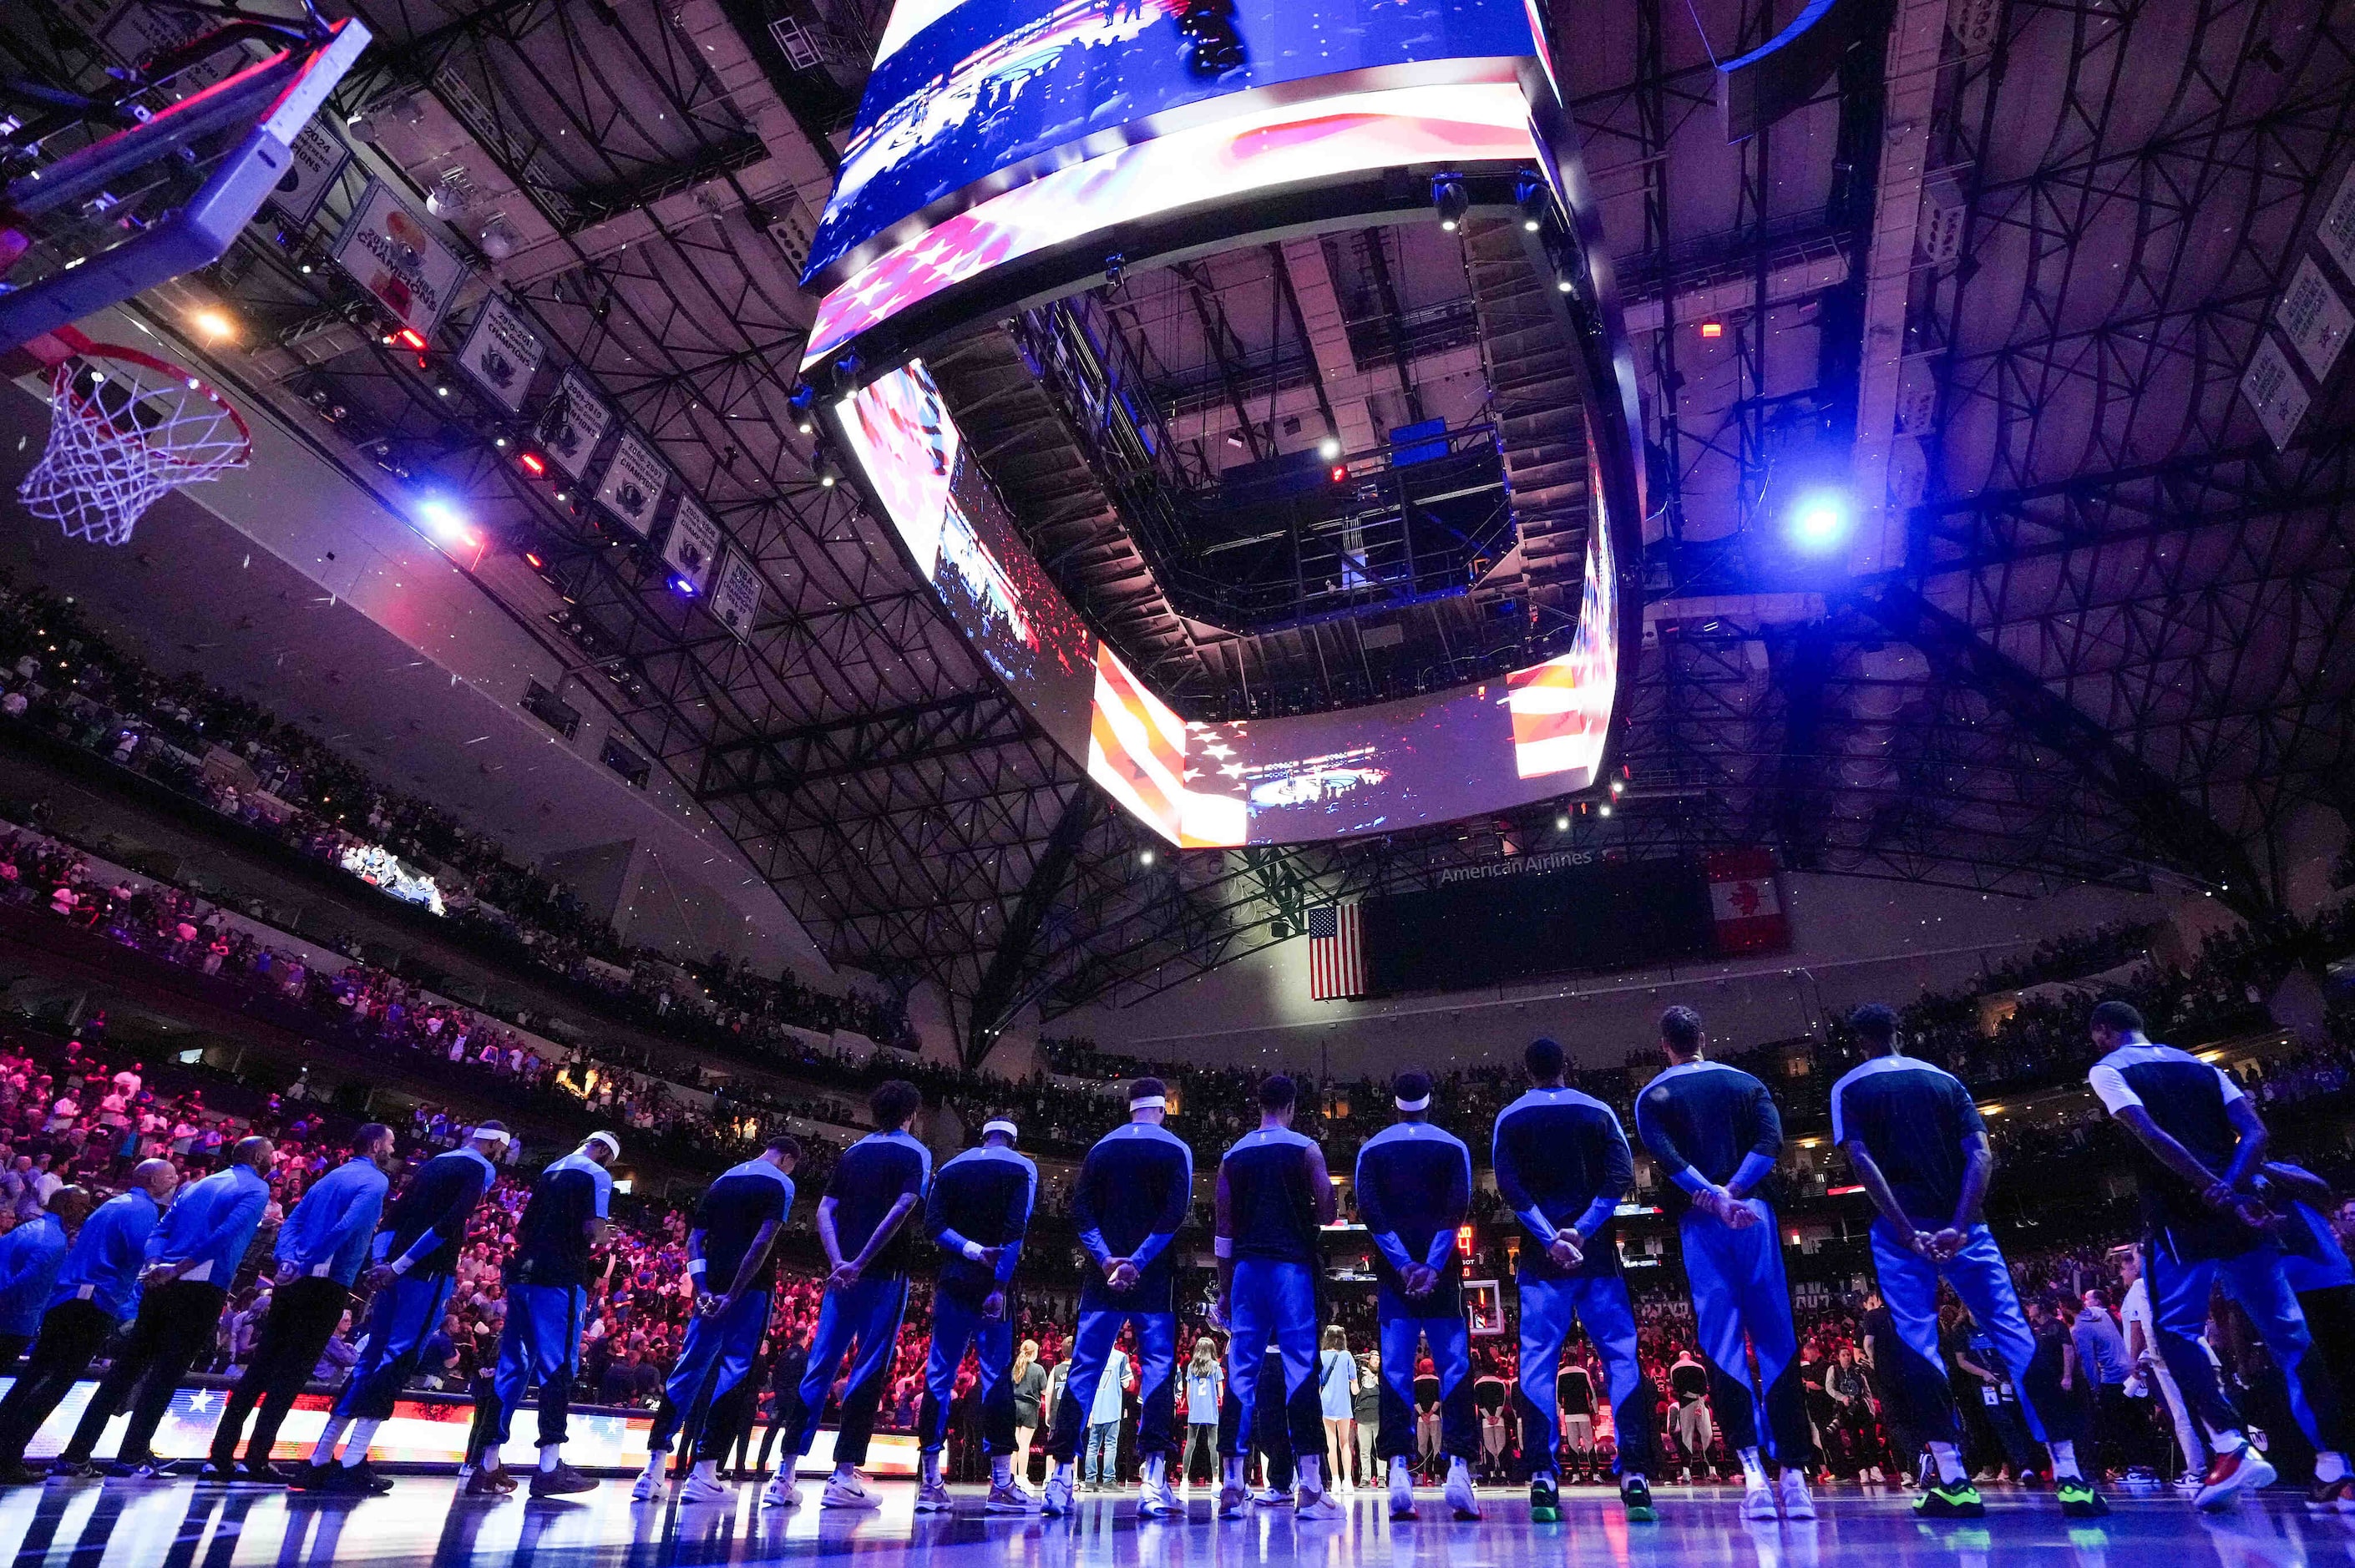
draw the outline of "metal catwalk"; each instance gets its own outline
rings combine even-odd
[[[1359,1561],[1416,1568],[1522,1568],[1535,1564],[1678,1564],[1685,1568],[1989,1568],[2000,1562],[2064,1568],[2314,1568],[2355,1562],[2355,1517],[2308,1514],[2294,1494],[2275,1494],[2222,1516],[2200,1516],[2179,1498],[2114,1497],[2115,1514],[2093,1523],[2062,1520],[2048,1497],[1990,1490],[1988,1518],[1966,1523],[1916,1522],[1902,1493],[1835,1487],[1821,1496],[1822,1520],[1808,1525],[1744,1523],[1738,1489],[1662,1487],[1660,1522],[1629,1526],[1614,1494],[1589,1488],[1566,1489],[1561,1524],[1531,1526],[1519,1493],[1484,1492],[1485,1521],[1452,1524],[1431,1492],[1423,1521],[1392,1525],[1379,1495],[1360,1494],[1345,1521],[1311,1527],[1277,1510],[1217,1524],[1209,1498],[1197,1492],[1187,1520],[1139,1524],[1129,1499],[1085,1499],[1071,1520],[984,1518],[979,1489],[957,1489],[960,1512],[916,1518],[911,1487],[888,1483],[880,1513],[755,1514],[750,1485],[728,1506],[632,1505],[623,1480],[576,1501],[460,1503],[448,1478],[406,1478],[390,1495],[364,1500],[170,1482],[59,1484],[0,1492],[0,1549],[16,1568],[305,1568],[382,1563],[516,1564],[519,1568],[661,1568],[855,1554],[870,1568],[996,1568],[1043,1563],[1050,1568],[1327,1568]]]

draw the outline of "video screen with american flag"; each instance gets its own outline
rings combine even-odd
[[[1188,848],[1307,842],[1457,820],[1590,787],[1596,780],[1616,694],[1617,576],[1608,526],[1590,529],[1582,620],[1566,653],[1496,680],[1366,707],[1258,720],[1188,721],[1146,685],[1109,644],[1091,633],[1026,545],[965,442],[921,360],[861,388],[845,414],[846,442],[910,556],[962,631],[1046,731],[1120,805],[1174,845]]]

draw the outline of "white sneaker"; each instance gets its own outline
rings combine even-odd
[[[1067,1472],[1051,1473],[1045,1489],[1042,1511],[1048,1517],[1060,1517],[1071,1513],[1074,1506],[1071,1479]]]
[[[681,1488],[679,1499],[682,1505],[721,1503],[732,1503],[737,1496],[734,1487],[715,1478],[708,1478],[698,1474],[690,1474]]]
[[[995,1514],[1026,1513],[1037,1505],[1037,1499],[1018,1482],[1010,1479],[1001,1484],[994,1483],[985,1506],[985,1512]]]
[[[1333,1522],[1347,1519],[1348,1512],[1330,1492],[1312,1492],[1304,1489],[1296,1494],[1295,1504],[1295,1518],[1304,1522]]]
[[[1411,1520],[1418,1518],[1412,1472],[1393,1469],[1389,1481],[1389,1500],[1390,1517],[1394,1520]]]
[[[866,1489],[854,1471],[847,1480],[839,1475],[830,1476],[821,1496],[821,1508],[862,1510],[873,1510],[880,1508],[880,1498]]]
[[[1742,1512],[1744,1519],[1754,1520],[1774,1521],[1779,1517],[1774,1488],[1762,1478],[1758,1481],[1746,1485]]]
[[[1292,1493],[1271,1487],[1263,1487],[1252,1496],[1252,1500],[1255,1505],[1264,1508],[1290,1507],[1294,1500]]]
[[[1452,1467],[1445,1483],[1444,1496],[1457,1521],[1476,1521],[1483,1518],[1475,1492],[1472,1476],[1468,1467]]]
[[[920,1482],[913,1510],[918,1513],[949,1513],[954,1511],[954,1501],[944,1484],[936,1481]],[[863,1506],[880,1506],[877,1504]]]
[[[1238,1482],[1221,1485],[1217,1509],[1217,1517],[1220,1519],[1235,1519],[1243,1517],[1247,1505],[1252,1499],[1247,1489]]]
[[[631,1489],[632,1501],[645,1502],[655,1500],[663,1495],[666,1489],[666,1482],[659,1467],[643,1471]]]
[[[2254,1447],[2244,1443],[2237,1451],[2216,1455],[2194,1499],[2197,1507],[2202,1510],[2219,1509],[2235,1504],[2242,1490],[2260,1489],[2276,1480],[2275,1468]]]
[[[1795,1520],[1814,1520],[1817,1515],[1804,1473],[1795,1466],[1786,1466],[1782,1472],[1780,1487],[1782,1511],[1785,1518]]]
[[[1141,1489],[1138,1512],[1140,1518],[1165,1518],[1181,1515],[1185,1511],[1184,1505],[1166,1478],[1159,1485],[1145,1484]]]
[[[790,1469],[780,1469],[760,1493],[759,1506],[792,1510],[801,1506],[802,1499]]]

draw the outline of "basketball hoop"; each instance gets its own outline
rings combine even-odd
[[[200,377],[137,349],[86,342],[54,366],[51,374],[52,422],[46,450],[16,491],[28,511],[59,523],[67,536],[116,546],[127,542],[140,515],[167,491],[246,466],[251,459],[251,434],[237,411]]]

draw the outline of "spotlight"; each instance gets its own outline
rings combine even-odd
[[[1433,179],[1432,198],[1444,231],[1453,233],[1457,231],[1469,206],[1468,196],[1461,177],[1454,175],[1441,175]]]
[[[824,488],[831,490],[836,487],[839,481],[839,473],[831,461],[824,461],[818,465],[817,475],[819,484]]]
[[[675,575],[670,578],[669,586],[674,592],[687,598],[695,597],[698,591],[697,587],[693,580],[683,575]]]
[[[1523,178],[1516,187],[1516,202],[1521,215],[1524,232],[1534,234],[1541,231],[1551,205],[1550,194],[1542,182],[1533,178]]]
[[[1609,792],[1614,800],[1623,793],[1625,787],[1625,781],[1620,779],[1612,779],[1609,785]]]
[[[464,515],[455,504],[442,497],[427,497],[419,503],[417,509],[419,518],[432,536],[445,545],[457,545],[472,548],[476,542]]]
[[[1565,277],[1557,279],[1557,289],[1560,293],[1568,294],[1574,291],[1575,286],[1571,279]]]
[[[1851,519],[1847,497],[1837,492],[1815,492],[1802,497],[1789,515],[1785,530],[1788,540],[1796,547],[1808,554],[1825,554],[1845,542],[1850,528]]]
[[[1156,856],[1155,853],[1150,847],[1141,851],[1139,856],[1140,864],[1148,868],[1155,864]]]
[[[1319,457],[1329,463],[1337,460],[1341,456],[1342,449],[1338,437],[1328,435],[1319,442],[1317,450]]]
[[[1721,338],[1724,333],[1724,325],[1721,321],[1710,320],[1700,323],[1699,329],[1700,337],[1706,340],[1714,340]]]
[[[545,558],[536,551],[525,550],[521,557],[527,566],[536,571],[543,571],[546,567]]]
[[[519,453],[518,461],[522,468],[535,477],[544,477],[547,471],[546,461],[538,454],[528,450]]]
[[[788,403],[795,417],[795,429],[805,436],[814,433],[815,424],[812,411],[815,397],[815,389],[805,383],[798,383],[789,391]]]
[[[1598,806],[1598,815],[1604,818],[1610,817],[1613,813],[1613,806],[1606,801]]]
[[[1568,832],[1572,824],[1570,817],[1565,814],[1557,816],[1554,825],[1556,832]]]
[[[237,324],[228,313],[216,308],[205,308],[195,313],[190,323],[208,342],[218,343],[231,341],[237,336]]]

